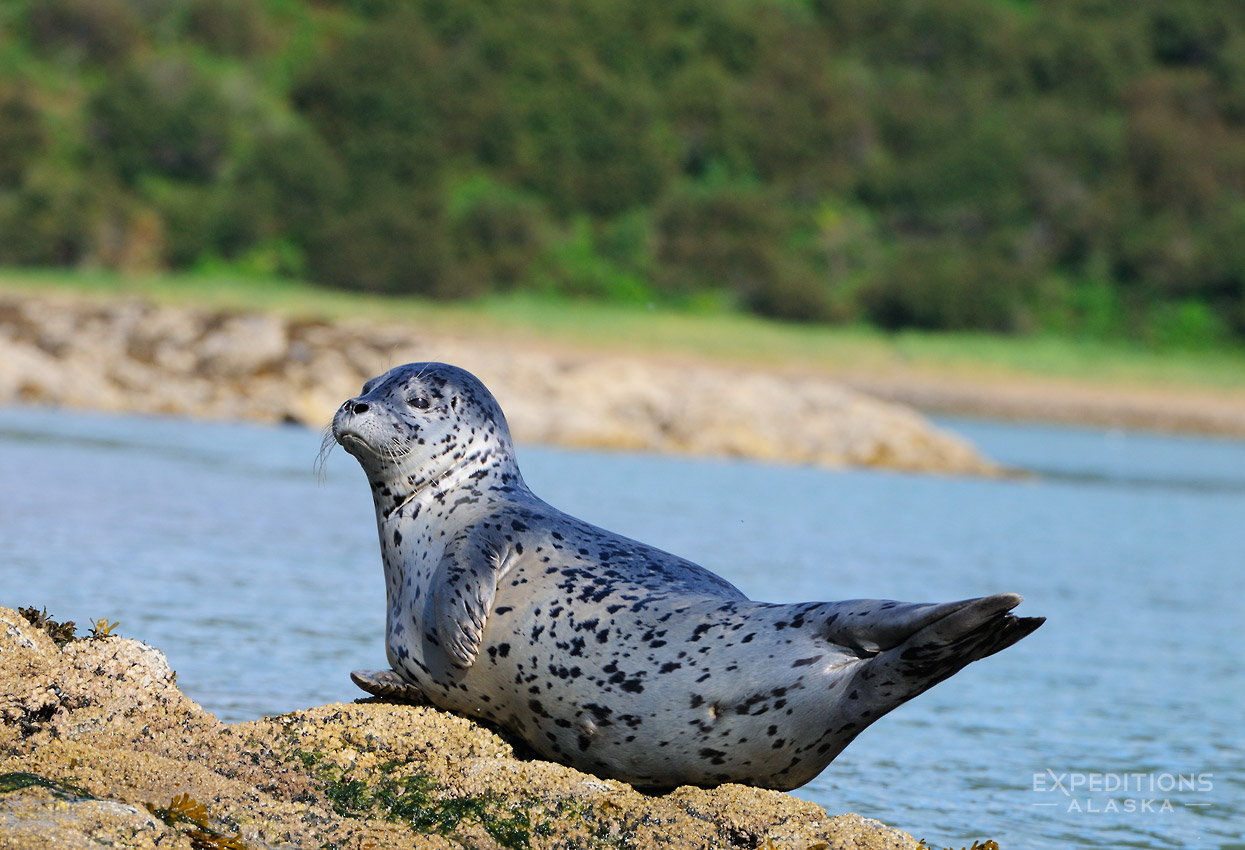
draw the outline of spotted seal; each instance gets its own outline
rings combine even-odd
[[[331,436],[360,462],[368,478],[376,509],[387,592],[387,656],[392,670],[351,674],[370,693],[414,699],[495,723],[522,739],[540,755],[585,771],[647,787],[734,782],[786,790],[812,779],[873,721],[971,663],[1014,644],[1044,622],[1007,613],[1022,600],[1011,593],[936,605],[873,600],[772,604],[751,601],[730,583],[694,563],[571,517],[534,496],[521,477],[504,414],[482,382],[462,369],[437,362],[400,366],[370,381],[335,413]]]

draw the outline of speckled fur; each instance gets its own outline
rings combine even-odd
[[[515,733],[541,755],[586,771],[648,787],[735,782],[780,789],[792,789],[812,779],[869,723],[965,666],[1016,642],[1043,622],[1009,615],[1021,598],[1008,594],[932,606],[873,600],[780,605],[752,602],[732,585],[698,565],[568,516],[537,498],[523,483],[503,413],[478,379],[457,367],[428,363],[404,365],[368,382],[335,416],[332,435],[363,465],[374,495],[387,587],[387,656],[394,672],[357,674],[356,681],[370,692],[425,698],[439,707],[487,719]]]

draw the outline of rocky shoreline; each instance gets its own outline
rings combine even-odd
[[[1085,386],[1053,379],[974,379],[859,376],[843,376],[844,384],[871,396],[915,407],[924,412],[1002,420],[1053,423],[1113,429],[1208,436],[1245,439],[1245,395],[1238,389],[1231,392],[1189,388],[1160,390],[1123,387]]]
[[[91,298],[63,293],[0,292],[0,403],[40,404],[84,409],[324,426],[341,401],[356,394],[363,381],[399,363],[421,360],[448,361],[476,373],[498,396],[518,442],[756,459],[834,467],[851,466],[959,474],[994,474],[1000,470],[965,441],[934,426],[909,407],[876,399],[825,377],[582,352],[547,351],[497,340],[430,333],[412,324],[313,320],[166,306],[135,298]]]
[[[427,707],[368,700],[327,706],[226,726],[181,693],[167,661],[159,651],[135,640],[101,634],[62,643],[53,623],[35,624],[26,613],[0,607],[0,847],[11,850],[108,846],[141,850],[266,850],[270,848],[339,848],[343,850],[442,848],[666,847],[828,850],[922,850],[911,836],[855,814],[829,816],[822,808],[782,793],[732,785],[709,789],[686,787],[661,795],[643,794],[625,784],[586,775],[560,765],[523,757],[504,738],[468,720]]]

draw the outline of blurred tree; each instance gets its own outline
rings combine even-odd
[[[45,128],[29,87],[23,84],[13,85],[0,85],[0,190],[13,189],[23,184],[30,165],[40,157],[47,142]]]
[[[93,213],[99,206],[99,198],[90,186],[63,172],[39,169],[32,174],[19,192],[0,193],[0,262],[23,265],[74,265],[86,259],[91,253]]]
[[[1001,246],[962,243],[950,238],[906,241],[895,259],[863,294],[869,318],[880,327],[894,329],[909,327],[958,330],[975,329],[1006,332],[1018,330],[1026,321],[1023,308],[1032,281],[1011,262]]]
[[[1150,34],[1154,57],[1161,63],[1185,66],[1208,66],[1214,63],[1231,32],[1234,17],[1239,27],[1240,21],[1239,8],[1235,12],[1222,4],[1203,2],[1196,0],[1164,0],[1160,3],[1147,3]]]
[[[356,199],[355,205],[342,207],[316,231],[307,246],[307,264],[315,278],[328,285],[383,294],[401,293],[445,297],[456,294],[447,290],[448,236],[444,213],[437,194],[422,186],[396,184],[386,189],[380,187],[363,203]]]
[[[522,286],[603,299],[734,305],[775,317],[907,326],[1124,335],[1171,345],[1245,332],[1245,15],[1238,0],[947,0],[934,4],[908,0],[583,0],[574,4],[519,0],[10,0],[0,11],[0,262],[194,265],[214,261],[308,276],[327,285],[455,298]]]
[[[494,288],[504,290],[517,288],[529,280],[533,269],[548,248],[551,226],[540,203],[535,197],[497,183],[485,176],[479,176],[464,181],[450,191],[447,211],[451,256],[452,291],[456,294],[481,294]]]
[[[134,64],[110,79],[90,103],[91,134],[99,159],[113,166],[124,180],[133,185],[149,174],[201,183],[209,182],[218,176],[229,145],[230,108],[211,79],[186,60],[159,58]]]
[[[260,55],[272,49],[277,41],[276,33],[265,16],[264,5],[253,0],[185,0],[184,27],[188,37],[219,54],[248,58]]]
[[[85,63],[114,65],[128,58],[143,41],[142,21],[130,0],[40,0],[28,4],[26,24],[31,43],[38,49],[63,64],[74,66]]]
[[[427,25],[410,7],[400,7],[323,57],[294,89],[293,101],[325,140],[332,155],[341,165],[344,181],[342,197],[322,217],[306,244],[309,275],[325,284],[385,293],[406,292],[438,296],[448,296],[446,271],[449,253],[444,193],[444,153],[439,135],[438,96],[443,55]]]
[[[218,250],[224,257],[234,256],[264,242],[287,240],[294,245],[308,245],[318,228],[347,195],[345,174],[340,162],[321,137],[303,123],[292,120],[278,125],[261,128],[252,141],[250,153],[238,163],[229,183],[228,202],[224,217],[231,225],[233,237]]]
[[[761,189],[742,184],[729,184],[721,187],[682,189],[665,198],[656,213],[655,282],[660,293],[680,297],[704,289],[724,289],[741,302],[765,288],[781,273],[781,249],[783,234],[781,214],[773,200]]]
[[[830,318],[833,312],[828,277],[814,262],[812,249],[800,250],[793,239],[790,215],[773,193],[758,185],[730,181],[715,185],[682,188],[668,196],[657,209],[655,223],[654,280],[660,294],[677,299],[687,299],[696,292],[717,291],[725,293],[734,303],[770,317],[811,322]]]
[[[799,13],[799,7],[760,4],[751,22],[761,42],[755,61],[734,105],[734,124],[754,173],[783,190],[788,196],[806,203],[829,193],[838,193],[852,184],[855,173],[873,154],[874,130],[865,106],[865,94],[851,70],[835,65],[835,49],[830,40]]]

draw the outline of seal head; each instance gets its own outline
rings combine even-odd
[[[593,773],[647,787],[736,782],[783,790],[812,780],[869,723],[971,663],[1011,645],[1036,629],[1043,620],[1008,614],[1022,599],[1012,593],[934,605],[865,600],[777,605],[751,601],[727,581],[691,562],[569,516],[537,498],[522,480],[504,416],[492,395],[473,375],[451,365],[426,363],[400,366],[366,383],[361,395],[344,403],[333,420],[333,436],[363,466],[374,497],[388,596],[386,647],[390,671],[357,671],[351,676],[368,693],[421,701],[496,723],[526,742],[540,755]]]

